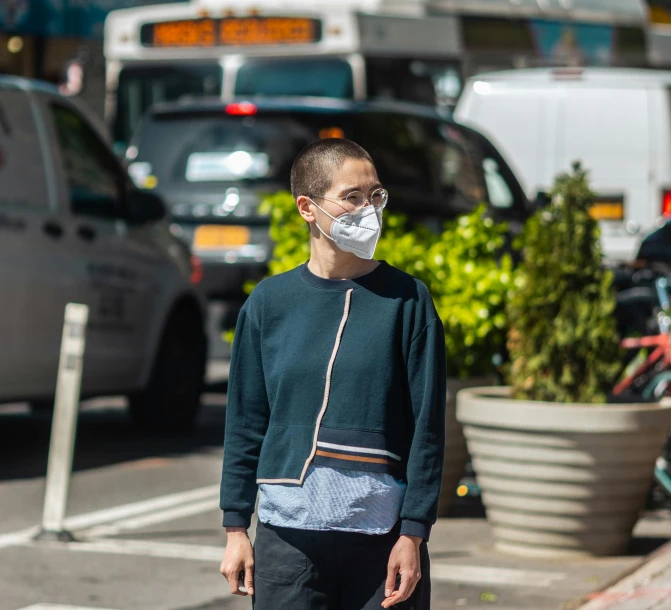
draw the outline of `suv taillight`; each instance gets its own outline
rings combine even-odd
[[[200,284],[203,278],[203,266],[201,261],[199,257],[192,255],[190,259],[191,269],[190,282],[195,285]]]
[[[661,205],[661,215],[668,218],[671,217],[671,189],[666,189],[662,192]]]
[[[258,110],[256,105],[250,102],[240,102],[236,103],[229,103],[226,107],[226,113],[233,116],[251,116],[257,114]]]

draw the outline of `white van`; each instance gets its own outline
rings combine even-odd
[[[505,71],[475,76],[468,81],[455,110],[455,118],[476,128],[490,138],[516,172],[530,199],[535,199],[538,193],[549,191],[556,175],[569,169],[574,161],[580,161],[589,172],[591,187],[598,197],[593,213],[601,222],[605,257],[610,262],[632,260],[642,238],[671,215],[671,72],[609,68],[568,69],[564,68]]]

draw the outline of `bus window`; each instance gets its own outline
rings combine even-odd
[[[453,62],[437,60],[378,57],[366,57],[366,72],[368,96],[373,99],[401,99],[431,105],[445,105],[454,104],[462,88],[461,74],[458,65]]]
[[[620,65],[646,66],[647,60],[647,54],[645,33],[643,29],[639,27],[615,26],[614,31],[616,50]]]
[[[341,98],[349,99],[353,97],[353,80],[352,69],[349,63],[341,59],[266,60],[249,59],[240,67],[237,74],[235,91],[236,95],[299,96],[307,96]]]
[[[169,67],[129,66],[123,68],[119,74],[117,111],[113,129],[115,142],[127,143],[134,130],[147,109],[153,104],[166,101],[173,101],[183,96],[191,95],[200,96],[220,96],[222,87],[223,71],[220,65],[216,63],[174,66]]]

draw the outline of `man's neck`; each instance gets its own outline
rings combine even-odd
[[[371,272],[379,265],[379,261],[362,259],[353,254],[344,252],[338,248],[335,244],[325,243],[326,238],[311,240],[311,255],[308,265],[309,270],[316,275],[325,279],[335,279],[339,280],[354,279]]]

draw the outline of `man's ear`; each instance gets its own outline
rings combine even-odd
[[[299,196],[296,200],[296,204],[299,212],[303,219],[310,224],[314,222],[315,220],[314,214],[311,205],[311,201],[308,197],[304,196]]]

